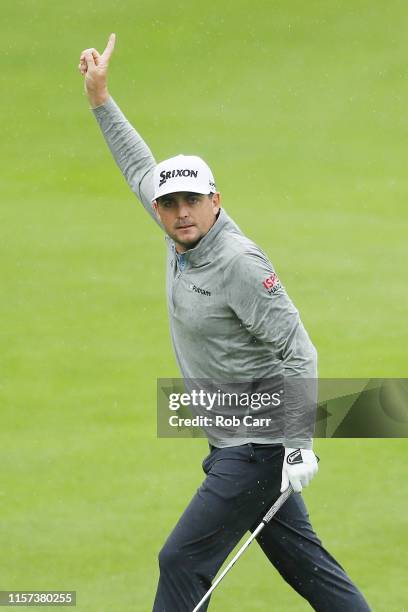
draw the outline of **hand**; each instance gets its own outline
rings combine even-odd
[[[308,485],[318,470],[318,459],[312,450],[304,449],[285,448],[285,455],[283,463],[282,471],[281,492],[285,491],[290,483],[295,492],[301,492],[303,487],[309,486]]]
[[[92,109],[105,103],[109,97],[107,86],[107,76],[109,61],[112,55],[114,49],[116,37],[113,32],[110,36],[106,47],[101,55],[95,48],[86,49],[81,53],[78,68],[81,74],[85,75],[84,84],[85,92],[91,104]]]

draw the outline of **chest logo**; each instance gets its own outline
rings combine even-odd
[[[189,289],[199,294],[206,296],[211,296],[211,292],[207,290],[205,290],[199,287],[194,284],[190,284],[189,287]]]

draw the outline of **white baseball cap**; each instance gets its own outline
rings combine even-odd
[[[213,175],[210,168],[200,157],[193,155],[185,155],[181,154],[160,162],[155,168],[153,177],[154,191],[154,200],[161,196],[171,193],[178,192],[190,192],[202,194],[216,193],[216,187]]]

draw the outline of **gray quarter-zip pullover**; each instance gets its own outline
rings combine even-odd
[[[299,314],[280,282],[268,258],[258,246],[246,237],[222,208],[216,222],[195,247],[185,252],[180,261],[173,240],[166,236],[167,250],[167,300],[171,334],[175,354],[183,378],[187,381],[202,379],[231,383],[244,381],[285,380],[284,410],[269,411],[274,417],[272,424],[251,434],[251,428],[234,435],[227,427],[208,428],[206,432],[209,442],[215,446],[233,446],[253,441],[259,443],[281,443],[289,447],[311,448],[313,427],[309,418],[317,400],[314,382],[317,377],[317,354],[300,319]],[[155,221],[160,225],[152,208],[154,157],[141,137],[127,120],[113,99],[109,98],[105,104],[93,110],[108,145],[129,186]],[[197,414],[208,414],[204,408],[196,410]],[[231,417],[231,407],[225,411]]]

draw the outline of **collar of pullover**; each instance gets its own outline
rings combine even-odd
[[[221,208],[217,219],[214,224],[207,233],[194,248],[190,249],[183,253],[183,258],[187,264],[193,267],[198,267],[210,262],[216,254],[215,252],[217,239],[222,231],[227,228],[231,228],[237,229],[237,227],[224,210]],[[172,244],[172,248],[175,252],[175,245],[174,241],[168,238]]]

